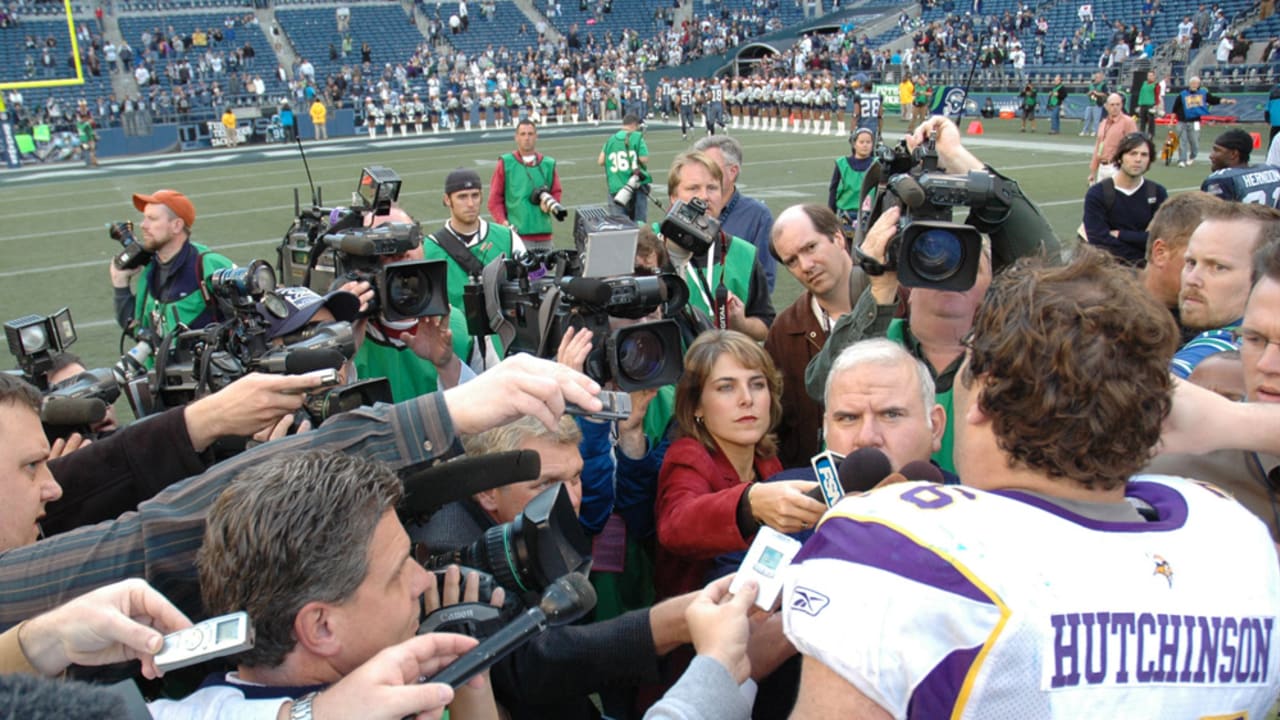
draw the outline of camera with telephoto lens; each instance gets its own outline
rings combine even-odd
[[[324,295],[337,283],[353,280],[368,281],[376,293],[366,309],[368,315],[381,314],[386,320],[396,321],[448,314],[447,265],[443,260],[408,260],[384,265],[384,260],[404,254],[422,245],[422,232],[416,223],[388,223],[372,228],[364,227],[366,217],[376,218],[388,215],[400,192],[402,181],[392,169],[381,166],[373,166],[363,169],[350,207],[323,207],[317,194],[311,208],[300,208],[295,190],[295,218],[278,249],[278,268],[282,279],[289,284],[309,287]]]
[[[134,224],[130,221],[122,221],[115,223],[108,223],[106,227],[110,238],[120,243],[123,249],[113,259],[113,263],[119,270],[132,270],[144,266],[150,261],[154,254],[146,249],[134,236]]]
[[[911,152],[904,142],[890,149],[883,146],[877,152],[888,179],[869,224],[892,202],[902,208],[898,233],[885,250],[886,261],[881,263],[859,252],[859,263],[870,276],[895,270],[902,286],[954,291],[965,291],[972,287],[976,279],[982,254],[982,235],[973,225],[952,222],[953,207],[967,207],[974,210],[1007,211],[1014,198],[1014,189],[997,175],[985,170],[974,170],[962,175],[940,172],[935,141],[931,139]]]
[[[326,389],[307,395],[302,410],[316,428],[331,416],[379,403],[394,403],[390,381],[384,377],[356,381],[348,385]]]
[[[612,200],[619,206],[627,206],[644,183],[644,177],[643,172],[637,169],[633,171],[626,184],[615,193]]]
[[[499,258],[487,265],[480,279],[470,281],[464,291],[464,305],[469,335],[480,337],[496,333],[503,339],[507,355],[523,352],[553,359],[568,328],[592,331],[592,347],[584,363],[584,373],[601,383],[612,380],[625,392],[674,384],[683,370],[683,349],[680,329],[673,320],[666,319],[637,323],[611,331],[610,318],[640,319],[660,309],[667,319],[684,309],[689,293],[684,281],[674,274],[647,276],[626,275],[600,278],[584,277],[577,250],[532,251],[512,259]]]
[[[253,308],[264,296],[276,288],[276,277],[273,268],[265,260],[254,260],[248,266],[218,269],[202,284],[210,299],[216,300],[226,311],[223,316],[229,316]]]
[[[529,196],[529,201],[534,205],[538,207],[545,213],[552,216],[558,221],[564,221],[567,216],[567,209],[558,201],[554,198],[549,187],[545,184],[534,189]]]
[[[510,593],[516,594],[528,604],[535,604],[540,593],[555,579],[572,572],[588,573],[591,565],[591,544],[580,524],[568,492],[563,483],[556,483],[529,501],[520,515],[510,522],[487,529],[482,538],[461,549],[431,555],[422,564],[428,569],[442,569],[454,563],[488,573]]]
[[[705,256],[714,243],[721,237],[721,229],[719,221],[715,218],[707,215],[707,205],[701,198],[695,198],[687,202],[674,201],[660,227],[660,233],[665,238],[698,257]]]

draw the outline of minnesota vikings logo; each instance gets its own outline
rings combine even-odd
[[[1170,588],[1172,587],[1173,570],[1169,562],[1158,555],[1153,555],[1152,559],[1155,565],[1153,575],[1160,575],[1164,576],[1168,583]]]

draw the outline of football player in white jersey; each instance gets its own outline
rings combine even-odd
[[[1280,691],[1280,645],[1271,641],[1280,619],[1280,564],[1266,528],[1236,501],[1211,485],[1169,476],[1135,475],[1153,452],[1173,403],[1174,383],[1166,368],[1179,337],[1169,312],[1148,296],[1128,273],[1099,251],[1083,247],[1065,268],[1023,261],[999,274],[979,310],[955,386],[956,456],[962,486],[903,483],[846,498],[828,513],[787,572],[783,603],[787,635],[805,657],[795,717],[934,718],[1264,717]]]

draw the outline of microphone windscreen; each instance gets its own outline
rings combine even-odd
[[[290,352],[286,357],[284,364],[284,373],[289,374],[301,374],[323,369],[338,369],[346,362],[346,358],[340,351],[330,348],[323,349],[301,349]]]
[[[107,405],[102,400],[95,398],[70,398],[50,397],[45,399],[41,408],[40,416],[42,423],[52,426],[69,426],[90,425],[101,421],[106,417]]]
[[[924,190],[915,178],[905,174],[896,176],[890,182],[894,192],[903,202],[907,207],[912,209],[917,208],[924,204],[926,197]]]
[[[595,607],[597,600],[595,589],[584,574],[573,572],[556,579],[545,590],[539,603],[539,607],[546,616],[548,624],[555,626],[563,625],[576,620]]]
[[[566,280],[562,288],[564,292],[584,302],[595,305],[607,305],[612,295],[612,290],[607,283],[597,278],[575,277]]]
[[[924,461],[913,461],[903,466],[899,472],[909,480],[916,481],[926,481],[941,484],[944,482],[943,476],[940,470],[930,462]]]
[[[536,451],[520,450],[476,456],[468,456],[422,468],[408,467],[400,471],[405,490],[404,509],[409,517],[425,517],[447,504],[487,490],[509,484],[537,479],[541,473],[540,457]]]
[[[870,490],[892,472],[892,466],[888,457],[879,448],[865,447],[854,451],[841,462],[839,469],[840,483],[846,494]]]

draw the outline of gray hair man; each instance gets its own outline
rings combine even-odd
[[[739,190],[736,182],[741,172],[744,158],[742,144],[732,137],[725,135],[711,135],[699,139],[691,149],[705,154],[720,166],[722,174],[721,189],[723,204],[719,217],[722,230],[730,235],[739,237],[749,242],[757,248],[757,255],[768,280],[769,292],[773,292],[776,279],[776,264],[770,252],[769,240],[774,218],[766,205],[760,201],[743,195]]]

